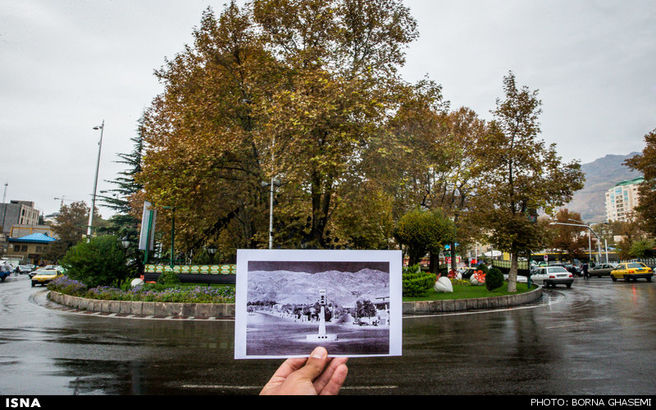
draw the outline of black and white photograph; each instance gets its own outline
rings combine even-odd
[[[239,250],[237,258],[237,289],[235,315],[235,358],[276,358],[306,356],[317,346],[324,346],[331,356],[384,356],[401,355],[401,289],[400,278],[401,254],[397,251],[257,250]]]

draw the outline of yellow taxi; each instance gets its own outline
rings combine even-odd
[[[39,284],[44,285],[58,277],[63,275],[63,273],[56,269],[39,269],[36,273],[31,279],[31,286],[33,287]]]
[[[635,281],[640,278],[644,278],[650,283],[653,275],[653,270],[641,262],[627,262],[625,263],[620,263],[611,271],[610,275],[613,281],[617,281],[619,279],[623,279],[628,282],[629,281]]]

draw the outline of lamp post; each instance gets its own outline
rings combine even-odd
[[[601,256],[600,239],[598,235],[592,229],[589,224],[579,224],[559,222],[550,222],[550,225],[557,225],[574,226],[587,228],[592,234],[594,234],[597,239],[598,251],[598,258],[596,259],[600,260]],[[589,257],[593,256],[592,255],[591,246],[591,238],[592,237],[588,236],[589,248]]]
[[[207,252],[211,255],[211,264],[214,264],[214,254],[216,253],[217,249],[217,248],[213,246],[206,248]]]
[[[171,209],[171,238],[170,259],[170,266],[173,270],[174,264],[174,252],[175,230],[175,207],[173,206],[164,206],[163,209]]]
[[[89,241],[91,237],[93,220],[93,216],[95,207],[96,195],[97,185],[99,166],[101,155],[101,151],[102,143],[104,128],[104,119],[100,126],[93,127],[94,130],[100,130],[100,139],[98,145],[98,154],[96,167],[95,174],[92,199],[92,203],[89,216],[89,220],[87,230],[87,241]]]
[[[260,184],[264,187],[268,185],[270,189],[269,196],[270,194],[269,203],[269,249],[272,249],[273,243],[273,213],[274,191],[274,187],[280,187],[280,183],[276,178],[272,177],[269,183],[264,181]]]

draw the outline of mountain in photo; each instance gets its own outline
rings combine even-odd
[[[376,301],[376,298],[385,296],[389,297],[389,274],[375,269],[363,269],[357,272],[344,272],[332,270],[323,272],[313,273],[280,270],[276,271],[248,271],[248,302],[261,301],[274,301],[280,304],[314,304],[318,299],[320,290],[325,289],[327,300],[341,306],[354,306],[357,300],[367,300]]]
[[[580,213],[583,220],[587,223],[597,223],[606,221],[605,202],[605,192],[619,182],[643,176],[640,173],[622,164],[625,160],[639,153],[635,152],[626,155],[616,155],[610,154],[589,163],[582,164],[581,168],[585,175],[585,183],[583,189],[575,193],[573,199],[563,207],[574,212]]]

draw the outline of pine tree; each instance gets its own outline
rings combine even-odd
[[[136,137],[131,138],[134,147],[130,153],[120,153],[116,155],[120,158],[114,162],[126,165],[126,170],[119,172],[116,179],[105,181],[114,184],[115,188],[103,191],[99,197],[100,205],[113,210],[117,212],[109,220],[107,226],[99,229],[99,233],[114,235],[119,238],[126,238],[130,243],[127,252],[128,257],[132,256],[131,268],[134,274],[142,270],[142,264],[137,247],[138,242],[140,221],[131,205],[131,201],[143,188],[142,184],[136,181],[135,177],[141,170],[143,149],[144,145],[142,136],[143,120],[139,120]]]

